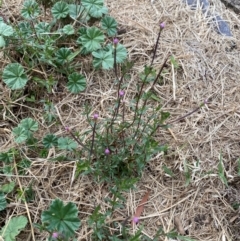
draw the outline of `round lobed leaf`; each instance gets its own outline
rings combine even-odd
[[[68,90],[73,93],[75,93],[75,94],[85,90],[86,86],[86,80],[84,76],[75,72],[71,74],[70,74],[68,78],[69,82],[68,80],[67,86]]]
[[[102,17],[101,23],[102,29],[104,29],[110,37],[111,36],[115,36],[117,33],[117,23],[115,19],[111,17],[107,16],[106,15],[103,19]]]
[[[69,14],[69,7],[67,3],[65,2],[61,1],[56,3],[55,3],[52,8],[51,10],[53,17],[57,19],[64,18]]]
[[[38,17],[40,13],[40,9],[38,3],[34,0],[27,0],[23,3],[23,7],[21,11],[21,15],[25,18],[28,19],[32,19]]]
[[[77,41],[79,43],[83,45],[83,47],[85,47],[88,52],[91,52],[101,48],[101,45],[104,41],[104,37],[105,39],[103,32],[96,27],[91,27],[86,29],[86,33],[81,35]]]
[[[78,210],[75,204],[74,204],[70,202],[65,205],[64,204],[62,200],[56,199],[51,204],[48,210],[44,211],[43,212],[41,216],[42,221],[46,226],[49,231],[53,231],[61,233],[67,238],[73,237],[75,233],[75,232],[80,226],[80,221],[78,217]]]
[[[26,84],[28,80],[23,67],[18,63],[11,63],[6,66],[3,71],[3,76],[2,74],[3,81],[10,89],[14,90],[23,88]]]

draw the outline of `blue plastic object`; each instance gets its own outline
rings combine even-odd
[[[216,14],[212,14],[209,10],[209,7],[210,5],[208,0],[183,0],[185,3],[191,7],[191,9],[195,10],[198,6],[199,7],[201,8],[203,13],[208,15],[206,16],[212,19],[211,23],[216,31],[220,34],[224,36],[232,36],[232,34],[229,26],[227,22],[222,19],[222,17]]]

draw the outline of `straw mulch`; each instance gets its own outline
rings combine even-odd
[[[144,226],[143,233],[152,238],[161,225],[166,233],[175,227],[181,235],[188,235],[194,239],[202,241],[231,240],[240,240],[239,213],[231,206],[235,203],[239,203],[240,194],[237,161],[240,156],[239,141],[239,125],[240,112],[239,108],[240,94],[240,86],[238,82],[240,75],[240,56],[239,52],[240,42],[240,18],[233,11],[228,9],[218,0],[211,0],[211,10],[220,14],[229,24],[234,37],[224,37],[216,33],[205,16],[198,10],[192,10],[179,0],[156,0],[151,5],[151,1],[137,0],[105,0],[111,15],[117,19],[120,29],[125,31],[119,36],[120,40],[128,49],[130,59],[135,61],[134,70],[128,83],[126,94],[126,104],[130,103],[131,99],[136,92],[137,71],[143,70],[145,64],[149,64],[151,60],[153,47],[157,37],[159,23],[164,21],[167,25],[162,34],[154,68],[159,69],[164,58],[168,53],[173,54],[181,67],[174,69],[169,62],[169,73],[165,76],[163,85],[156,85],[155,90],[162,102],[164,111],[169,111],[173,120],[191,111],[208,98],[208,104],[197,112],[183,120],[173,124],[168,131],[159,130],[158,137],[160,143],[169,143],[168,156],[158,155],[150,162],[136,188],[125,194],[127,201],[125,210],[116,214],[115,219],[120,222],[128,216],[133,216],[136,208],[147,190],[151,190],[149,200],[145,206],[140,222]],[[8,215],[31,213],[32,222],[38,222],[41,212],[47,208],[52,199],[59,198],[65,201],[71,201],[76,203],[80,211],[79,215],[82,220],[82,226],[78,234],[78,240],[91,240],[90,236],[91,232],[87,226],[87,218],[92,212],[97,204],[101,204],[103,213],[108,207],[103,198],[110,197],[106,186],[95,183],[90,177],[82,176],[77,180],[73,180],[75,169],[75,162],[57,163],[51,163],[45,159],[34,159],[27,177],[19,177],[20,185],[27,186],[31,180],[36,194],[35,203],[28,203],[28,208],[16,200],[16,204],[11,204],[12,211]],[[116,87],[113,82],[112,74],[101,72],[86,72],[88,83],[87,92],[77,95],[65,94],[61,100],[55,103],[58,116],[64,124],[81,132],[88,127],[83,112],[83,101],[89,101],[93,107],[93,112],[98,111],[102,118],[108,116],[110,107],[116,96]],[[49,128],[41,119],[41,113],[32,107],[28,112],[37,118],[46,134]],[[221,158],[229,186],[224,185],[218,175],[218,166]],[[170,177],[163,172],[164,165],[173,171],[174,176]],[[191,171],[191,179],[188,186],[185,175],[186,167]],[[35,240],[43,240],[46,236],[35,231]],[[58,135],[64,134],[64,130],[60,127],[54,132]],[[48,156],[53,158],[55,154],[53,149]],[[34,240],[30,233],[27,240]],[[7,89],[2,86],[3,92],[8,93]],[[132,233],[136,231],[137,227],[133,227]]]

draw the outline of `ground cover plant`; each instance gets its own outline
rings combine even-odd
[[[8,212],[8,207],[13,199],[25,205],[26,211],[25,215],[10,215],[0,232],[4,240],[14,240],[28,228],[32,240],[46,239],[51,240],[154,240],[164,239],[196,240],[183,231],[181,221],[175,220],[175,227],[167,228],[160,225],[150,235],[145,235],[141,219],[144,204],[149,200],[149,190],[132,215],[126,214],[126,193],[136,188],[146,170],[151,169],[151,163],[156,157],[162,161],[162,174],[174,180],[176,172],[166,160],[175,153],[168,149],[171,144],[163,137],[160,141],[158,136],[170,131],[173,124],[178,124],[200,111],[211,102],[203,94],[201,100],[184,113],[179,112],[169,121],[172,111],[163,110],[164,101],[158,96],[157,87],[164,86],[165,81],[171,73],[179,71],[180,67],[175,55],[160,49],[161,43],[164,39],[161,33],[168,30],[164,22],[155,22],[157,28],[155,42],[150,54],[151,58],[140,71],[135,69],[137,62],[129,59],[127,48],[123,45],[118,23],[115,18],[111,17],[103,1],[37,1],[23,1],[20,20],[13,23],[1,19],[1,48],[8,61],[4,66],[1,77],[7,88],[11,90],[9,103],[5,105],[3,110],[8,118],[17,118],[11,132],[14,140],[14,146],[0,153],[0,158],[2,162],[1,175],[8,177],[1,187],[1,212]],[[44,173],[44,166],[53,165],[54,169],[74,163],[74,167],[69,187],[87,177],[104,188],[108,195],[101,194],[105,205],[96,200],[90,210],[85,210],[70,198],[59,198],[51,194],[47,207],[39,209],[35,216],[30,212],[29,207],[35,204],[39,183],[33,180],[22,185],[20,179],[21,175],[27,178],[37,160],[45,160],[41,168]],[[214,174],[226,188],[228,184],[223,154],[219,152],[217,169],[212,168],[206,172],[201,171],[199,159],[192,163],[184,159],[182,176],[186,187],[190,186],[195,177],[211,178]],[[108,101],[108,108],[103,112],[105,103],[100,99],[101,105],[96,108],[91,100],[94,76],[99,73],[105,78],[108,74],[113,95]],[[77,128],[72,122],[73,115],[66,119],[62,115],[70,110],[61,99],[62,95],[72,96],[75,101],[79,98],[78,104],[82,107],[77,120],[85,123],[82,129]],[[134,87],[136,91],[129,97],[129,90],[133,84],[130,80],[134,72]],[[156,59],[159,54],[162,58],[156,69]],[[21,108],[12,107],[10,103],[20,103]],[[53,185],[61,186],[64,181],[59,175],[60,181]],[[85,226],[87,235],[79,234]],[[67,184],[60,190],[67,193]],[[60,112],[57,103],[63,103]],[[51,193],[46,183],[44,189]],[[234,203],[234,207],[238,210],[238,203]],[[137,227],[136,233],[131,231]]]

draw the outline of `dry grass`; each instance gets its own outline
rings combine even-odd
[[[157,37],[158,23],[162,21],[166,21],[166,28],[163,32],[155,66],[158,69],[167,53],[173,54],[181,67],[177,70],[171,69],[170,73],[165,76],[164,85],[157,85],[155,89],[163,103],[165,111],[170,111],[172,120],[192,110],[205,99],[209,99],[209,103],[198,112],[182,121],[171,126],[171,132],[159,130],[159,142],[169,142],[170,149],[168,157],[158,156],[151,161],[136,189],[126,194],[127,202],[125,211],[117,213],[115,218],[120,221],[133,215],[139,202],[147,189],[151,190],[150,198],[145,207],[140,223],[144,225],[143,233],[152,238],[160,225],[166,232],[176,227],[197,240],[205,241],[230,240],[240,240],[239,215],[230,205],[235,202],[239,202],[240,194],[237,173],[237,160],[240,156],[239,141],[239,116],[240,86],[238,82],[240,74],[240,56],[238,47],[240,46],[239,16],[229,10],[218,0],[212,0],[212,10],[216,11],[229,22],[233,34],[231,38],[218,35],[208,24],[207,18],[198,11],[191,10],[180,1],[168,0],[156,0],[152,6],[149,1],[139,0],[106,0],[112,16],[116,18],[122,28],[126,29],[126,33],[120,36],[121,41],[128,49],[130,58],[136,61],[134,72],[129,81],[126,96],[127,104],[136,92],[136,72],[143,69],[145,63],[150,63],[152,50]],[[32,222],[38,222],[42,211],[48,207],[52,199],[58,198],[76,203],[80,211],[82,226],[78,234],[78,240],[90,240],[91,231],[87,228],[86,219],[97,204],[101,204],[102,211],[108,207],[103,199],[109,196],[106,187],[93,182],[89,177],[81,177],[77,180],[73,180],[75,169],[75,162],[57,163],[52,163],[44,159],[33,159],[31,167],[27,176],[19,176],[19,181],[23,187],[33,181],[33,188],[37,192],[34,203],[28,203],[27,208],[16,199],[11,201],[4,218],[8,218],[10,215],[29,214]],[[93,111],[99,111],[102,118],[108,116],[108,109],[116,94],[116,89],[111,74],[95,72],[87,73],[88,87],[86,92],[77,96],[66,93],[61,100],[55,104],[61,121],[65,124],[80,131],[88,128],[83,112],[82,103],[88,99],[94,107]],[[228,188],[224,186],[218,176],[219,153],[222,153],[226,176],[230,184]],[[7,7],[2,10],[10,16],[17,11],[21,0],[3,1]],[[28,109],[28,114],[36,117],[42,126],[43,135],[48,132],[49,127],[41,121],[41,111],[34,109]],[[189,186],[185,186],[184,167],[185,160],[192,169],[192,179]],[[29,228],[29,233],[25,232],[26,240],[43,240],[47,237],[36,230],[34,239]],[[164,164],[174,172],[174,178],[168,177],[163,171]],[[0,90],[7,97],[11,94],[1,83]],[[0,105],[7,107],[6,98],[0,97]],[[48,157],[54,157],[56,153],[52,149]],[[59,135],[64,131],[60,128],[54,132]],[[13,112],[12,123],[18,123]],[[237,47],[232,49],[233,41]],[[8,146],[13,144],[10,139]],[[199,166],[195,165],[199,160]]]

